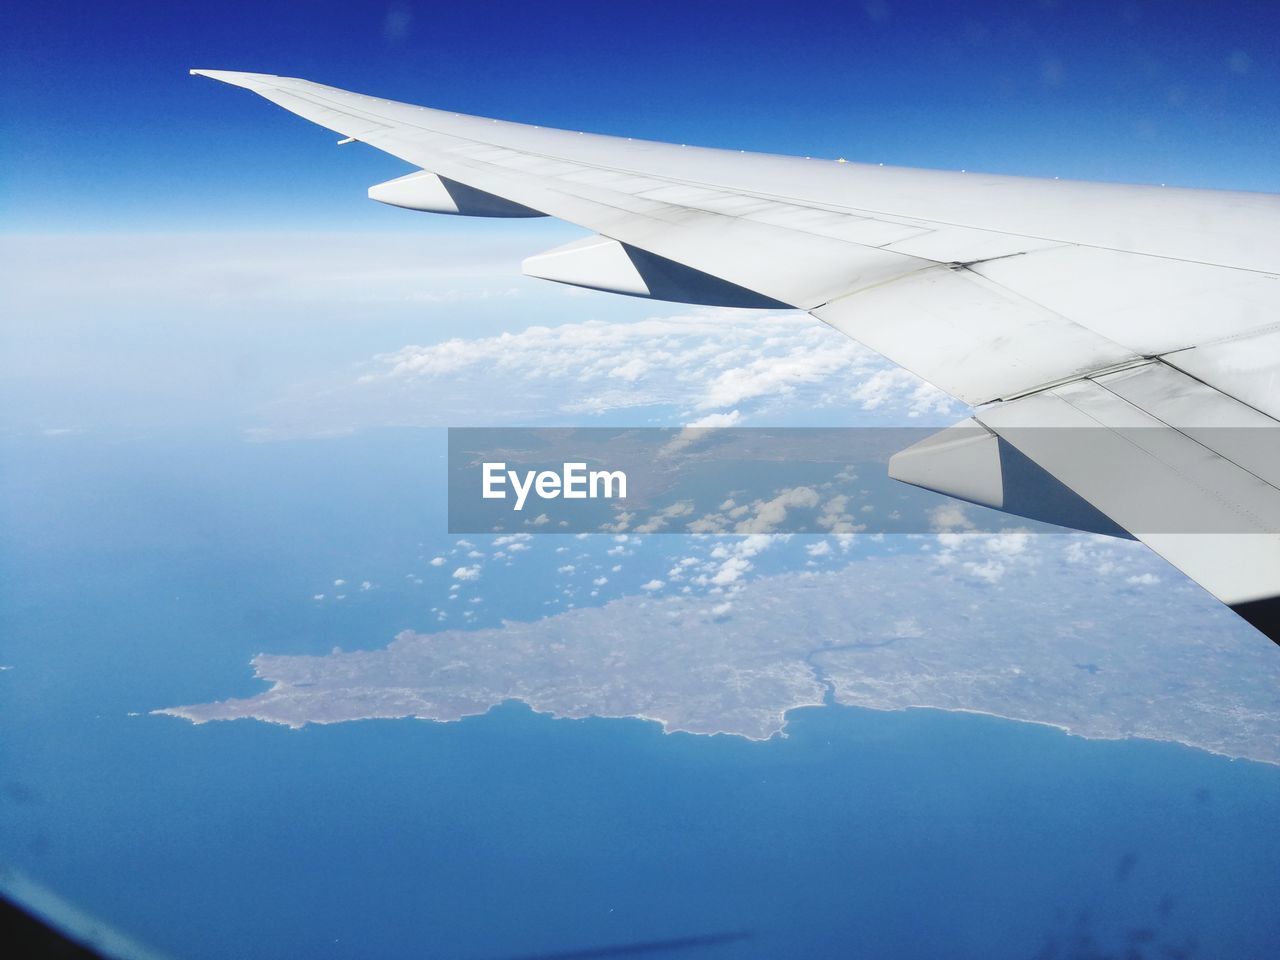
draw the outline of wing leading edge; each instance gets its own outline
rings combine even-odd
[[[528,274],[637,296],[737,306],[793,306],[807,311],[977,409],[975,423],[1063,486],[1090,518],[1074,525],[1133,534],[1280,644],[1280,388],[1280,196],[1042,180],[882,167],[671,145],[509,123],[374,98],[294,78],[224,71],[192,70],[257,93],[305,119],[406,160],[420,171],[370,190],[371,197],[415,209],[484,216],[555,216],[598,235],[525,262]],[[983,503],[963,474],[941,483],[929,470],[926,486]],[[904,480],[924,461],[920,456],[898,462]]]

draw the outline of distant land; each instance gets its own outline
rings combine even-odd
[[[1143,738],[1178,742],[1219,754],[1280,765],[1280,650],[1175,572],[1155,591],[1108,560],[1092,564],[1062,548],[1068,537],[1041,537],[1034,555],[1023,555],[995,582],[976,582],[928,552],[862,558],[835,570],[760,576],[726,596],[627,596],[605,604],[493,628],[419,633],[405,629],[385,649],[312,656],[259,654],[251,661],[258,677],[273,685],[257,696],[152,711],[201,723],[246,717],[296,727],[377,717],[456,721],[513,698],[557,717],[640,717],[660,722],[666,730],[765,739],[785,732],[787,711],[824,702],[886,710],[920,707],[977,712],[1054,726],[1091,739]]]

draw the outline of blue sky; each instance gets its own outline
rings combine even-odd
[[[1057,176],[1280,191],[1279,67],[1274,53],[1280,13],[1266,3],[917,3],[890,0],[844,3],[650,3],[625,7],[595,3],[395,3],[15,3],[0,14],[4,223],[6,231],[215,230],[252,229],[472,230],[472,226],[381,209],[363,196],[368,184],[402,172],[402,163],[362,147],[336,149],[331,136],[250,96],[186,74],[192,65],[290,74],[397,99],[531,122],[685,142],[893,163]]]
[[[368,201],[366,187],[406,171],[402,162],[361,145],[337,148],[335,136],[240,90],[186,73],[193,66],[275,72],[435,106],[538,123],[674,141],[902,164],[1041,175],[1280,190],[1280,71],[1270,39],[1280,34],[1280,16],[1264,4],[923,4],[888,0],[780,5],[657,3],[625,8],[601,4],[417,4],[393,3],[11,4],[0,9],[0,278],[9,324],[0,325],[0,432],[214,427],[305,435],[438,419],[446,395],[484,422],[504,395],[464,362],[444,379],[379,380],[400,351],[426,356],[451,337],[465,338],[468,363],[484,364],[498,336],[551,326],[561,330],[527,344],[541,402],[523,411],[530,420],[607,415],[652,422],[637,397],[665,404],[669,423],[738,412],[749,422],[809,422],[825,401],[835,422],[927,414],[945,423],[962,412],[940,410],[911,377],[880,364],[819,365],[851,347],[831,331],[797,330],[791,380],[779,376],[750,315],[732,320],[740,342],[729,369],[649,371],[643,383],[612,376],[590,397],[576,381],[541,381],[598,322],[607,322],[619,372],[638,360],[628,323],[690,314],[684,307],[570,290],[520,276],[520,259],[581,234],[551,220],[497,222],[411,213]],[[716,407],[718,376],[758,391]],[[367,377],[386,386],[375,398]]]

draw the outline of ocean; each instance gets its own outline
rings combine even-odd
[[[413,454],[396,445],[255,448],[142,444],[59,446],[32,440],[6,446],[3,486],[5,541],[0,557],[0,687],[0,859],[142,942],[178,958],[517,958],[573,952],[602,957],[668,940],[642,956],[927,958],[1268,957],[1279,940],[1280,769],[1165,743],[1087,741],[1047,727],[929,709],[890,713],[831,706],[792,711],[786,737],[765,741],[669,734],[641,719],[555,720],[512,702],[456,724],[377,720],[296,730],[244,721],[196,726],[146,710],[258,691],[247,661],[257,651],[310,652],[384,644],[398,628],[424,626],[427,601],[391,587],[329,614],[308,599],[312,586],[341,568],[391,570],[433,552],[430,514],[402,519],[434,494],[409,482],[393,497],[377,479],[404,474]]]

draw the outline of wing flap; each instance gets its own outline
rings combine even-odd
[[[1280,596],[1280,489],[1267,480],[1275,463],[1252,462],[1263,476],[1236,462],[1242,440],[1274,444],[1280,423],[1253,419],[1257,413],[1221,395],[1216,402],[1231,409],[1232,417],[1221,427],[1197,427],[1178,410],[1195,410],[1207,387],[1156,361],[1106,377],[1082,380],[979,411],[979,421],[1225,603],[1236,606]]]

